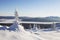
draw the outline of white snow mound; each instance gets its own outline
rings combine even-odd
[[[32,33],[28,32],[24,30],[23,26],[17,24],[17,23],[13,23],[15,24],[11,25],[11,29],[12,28],[16,27],[18,30],[16,31],[12,31],[6,30],[4,31],[5,30],[0,30],[0,40],[40,40],[40,38],[36,35]]]

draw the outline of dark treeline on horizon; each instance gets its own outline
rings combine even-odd
[[[41,22],[60,22],[60,17],[57,17],[51,16],[49,17],[33,17],[35,18],[31,17],[20,17],[18,18],[23,20],[21,21],[30,21]],[[0,19],[14,19],[16,17],[12,16],[0,16]]]

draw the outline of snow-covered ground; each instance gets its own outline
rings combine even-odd
[[[38,29],[37,27],[33,27],[35,28],[25,30],[23,27],[24,26],[18,25],[20,24],[16,21],[13,23],[14,24],[9,27],[5,26],[0,26],[0,30],[1,28],[0,33],[0,40],[60,40],[60,30],[56,29],[58,30],[53,31],[50,29]]]
[[[11,27],[5,26],[0,26],[0,40],[60,40],[60,32],[55,30],[56,31],[53,31],[49,29],[45,29],[41,30],[36,27],[34,27],[31,29],[29,30],[28,28],[27,30],[22,27],[24,26],[21,26],[18,20],[18,18],[17,11],[15,16],[17,17],[15,19],[17,20],[13,21],[13,25],[9,26]],[[8,21],[7,20],[7,22],[8,22]]]
[[[0,40],[40,40],[44,38],[39,39],[41,38],[37,35],[28,31],[25,31],[23,27],[24,26],[19,25],[17,21],[12,24],[14,25],[12,25],[8,28],[4,28],[5,26],[0,27],[1,28],[0,33]],[[4,29],[4,30],[3,31],[3,29]]]
[[[29,30],[29,31],[35,34],[41,38],[43,38],[43,40],[60,40],[60,30],[50,31],[51,30],[47,31],[43,31],[47,29],[42,29],[44,30],[39,30],[35,32],[34,30]],[[28,30],[27,30],[27,31],[28,31]]]
[[[38,35],[40,37],[44,38],[46,40],[60,40],[60,32],[55,31],[51,31],[47,32],[42,31],[34,34]]]
[[[19,30],[13,31],[11,28],[11,31],[7,30],[0,30],[0,40],[60,40],[60,31],[59,30],[51,31],[49,30],[51,29],[40,29],[34,28],[36,29],[30,29],[24,30],[23,26],[19,25],[16,23],[14,23],[14,24],[10,26],[14,29],[14,27],[19,27]],[[0,27],[1,27],[1,26],[0,25]],[[3,27],[3,26],[2,25],[2,27]],[[4,25],[4,27],[5,27],[5,26]],[[48,31],[47,32],[47,30],[48,30]]]
[[[26,32],[28,33],[16,32],[12,31],[10,32],[6,30],[5,31],[1,30],[0,31],[0,40],[60,40],[60,32],[53,31],[49,32],[46,32],[42,31],[44,32],[41,31],[34,34],[32,33]],[[36,35],[35,36],[35,34],[36,34]]]
[[[39,39],[41,38],[36,35],[32,33],[26,32],[16,32],[12,31],[10,32],[6,30],[7,31],[0,30],[0,40],[41,40]]]

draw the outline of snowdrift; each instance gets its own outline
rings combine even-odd
[[[10,32],[6,30],[5,31],[1,30],[0,31],[0,40],[40,40],[38,37],[33,34],[32,34],[28,32],[23,32],[25,33],[21,32],[16,32],[12,31]]]
[[[32,33],[28,32],[24,30],[23,26],[19,25],[17,22],[14,22],[13,25],[9,26],[11,27],[6,30],[0,30],[0,40],[40,40],[40,38],[36,35]]]

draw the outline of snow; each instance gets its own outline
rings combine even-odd
[[[11,30],[0,30],[0,40],[60,40],[60,31],[50,31],[50,29],[44,29],[40,30],[42,29],[39,30],[38,28],[33,28],[32,30],[30,29],[24,30],[23,26],[20,25],[16,22],[14,22],[13,25],[9,26],[11,27],[3,26],[1,27],[7,27],[7,29],[11,28]],[[47,30],[49,31],[44,31]],[[14,29],[14,30],[13,31],[13,29]],[[34,29],[34,30],[33,31],[33,29]]]
[[[43,28],[43,30],[41,29],[37,31],[27,29],[27,31],[29,31],[35,34],[39,37],[40,37],[41,40],[56,40],[60,40],[60,30],[51,31],[53,30],[49,31],[51,30],[49,29],[50,30],[46,29],[45,30],[48,30],[48,31],[44,31],[44,30]],[[43,39],[41,39],[41,38],[42,38]]]
[[[37,35],[35,35],[35,34],[24,30],[23,26],[21,26],[19,21],[18,18],[19,20],[18,15],[16,10],[15,15],[15,20],[13,24],[9,27],[5,26],[0,26],[1,30],[0,31],[0,40],[40,40],[44,38],[39,39],[41,38]],[[8,21],[7,20],[7,22],[8,22]]]
[[[30,29],[24,30],[23,26],[20,25],[16,22],[14,22],[13,25],[9,26],[11,27],[5,26],[0,26],[4,28],[5,27],[7,27],[7,30],[0,30],[0,40],[60,40],[60,31],[58,30],[53,31],[50,29],[41,29],[43,30],[36,28],[38,27],[36,27],[32,29]],[[49,31],[46,31],[47,30]]]
[[[14,22],[10,27],[6,26],[1,26],[0,24],[0,40],[60,40],[60,31],[57,30],[53,31],[50,29],[41,29],[43,30],[36,28],[38,27],[33,27],[33,28],[29,30],[30,29],[25,30],[21,24],[20,26],[20,22],[18,20],[18,15],[16,11],[15,19],[16,20],[12,22]],[[8,21],[7,20],[7,22],[8,22]]]
[[[0,40],[60,40],[60,32],[55,31],[51,31],[45,32],[47,31],[41,31],[41,30],[35,33],[36,32],[31,33],[27,31],[24,32],[20,31],[19,32],[15,31],[11,31],[5,30],[6,31],[0,30]]]
[[[0,30],[0,40],[40,40],[40,36],[39,38],[38,36],[34,34],[24,30],[23,26],[19,25],[18,22],[14,22],[13,25],[12,25],[8,28],[6,29],[8,30],[3,31],[5,30]],[[4,27],[5,27],[5,26],[4,25]]]
[[[40,38],[39,38],[35,35],[28,32],[24,33],[26,32],[22,33],[24,32],[16,32],[12,31],[10,32],[6,30],[5,31],[1,30],[0,31],[0,40],[40,40]]]
[[[24,30],[23,26],[19,25],[18,24],[14,22],[12,26],[11,24],[10,29],[11,27],[14,28],[15,28],[15,25],[17,29],[19,28],[19,30],[18,30],[14,30],[14,31],[11,29],[11,31],[7,30],[3,31],[5,30],[0,30],[0,40],[60,40],[60,31],[50,31],[49,32],[50,28],[49,31],[48,29],[44,29],[40,30],[42,29],[36,31],[35,29],[33,30],[29,30],[31,29]],[[46,30],[48,30],[48,31],[43,31]],[[1,26],[4,27],[5,27],[5,26]],[[9,28],[10,27],[8,27],[8,28]],[[7,27],[7,26],[6,26],[6,27]]]
[[[0,27],[3,27],[1,24]]]
[[[49,32],[44,31],[46,32],[42,31],[35,34],[47,40],[60,40],[60,32],[54,31],[47,31]]]

